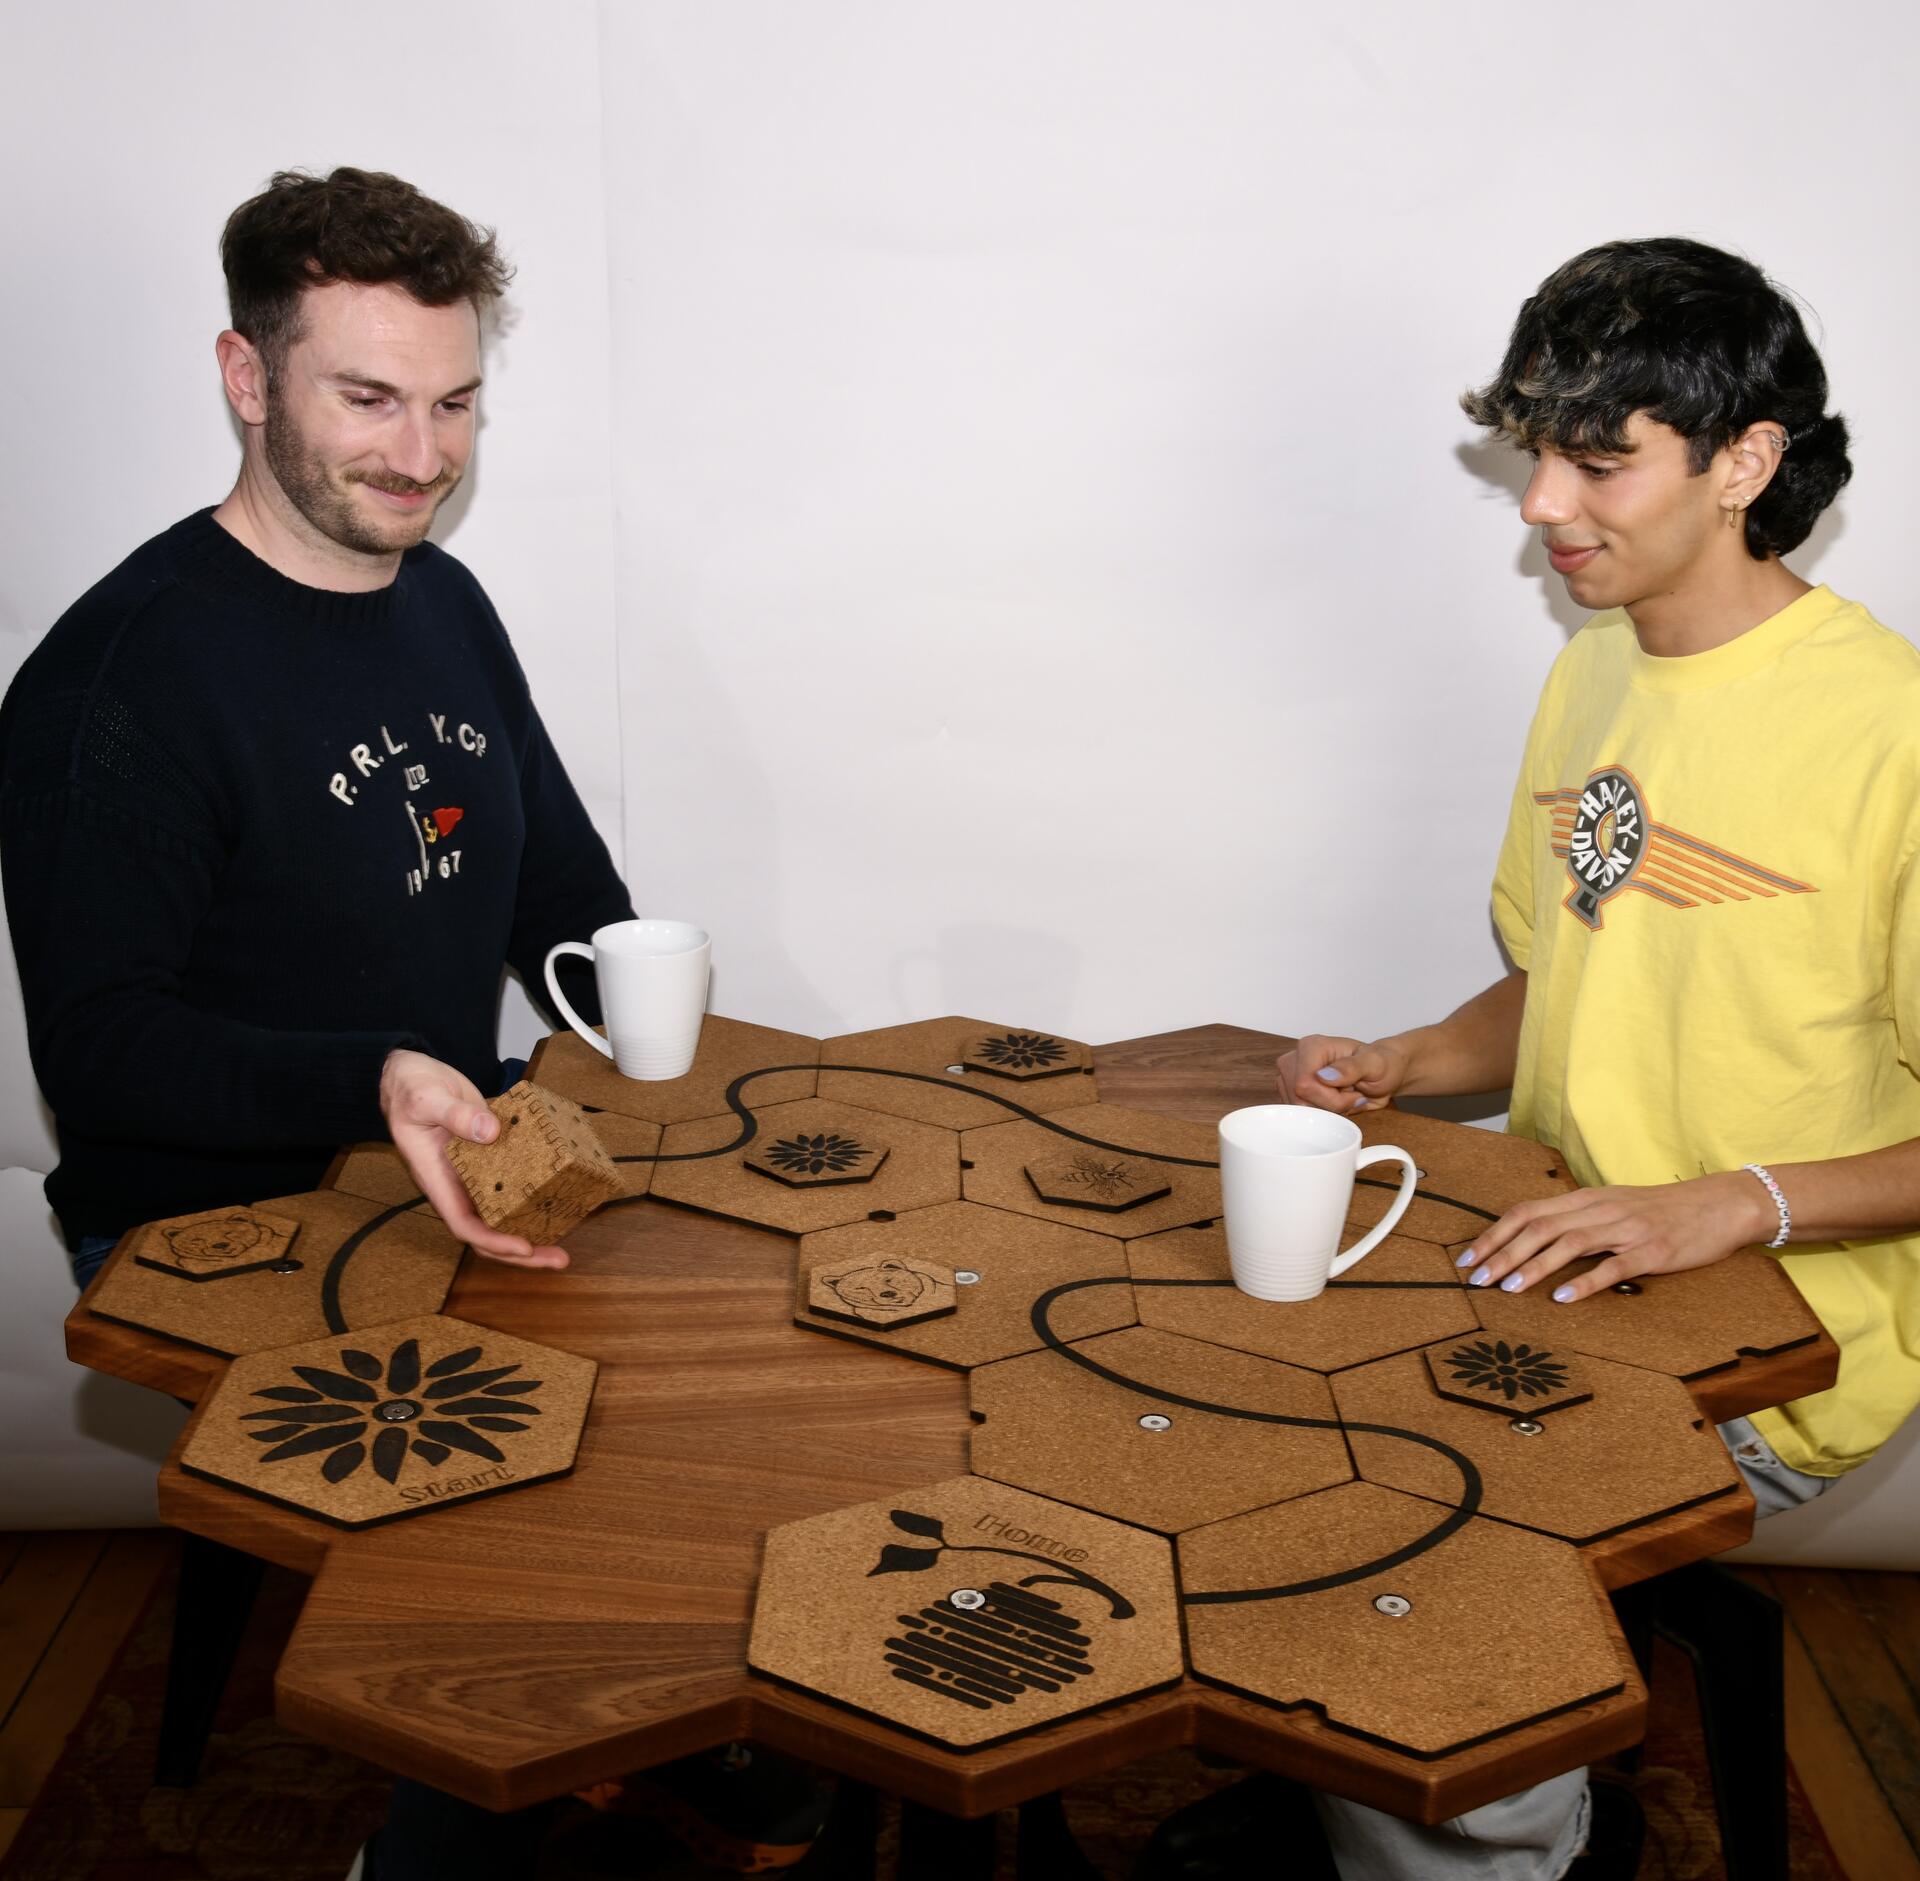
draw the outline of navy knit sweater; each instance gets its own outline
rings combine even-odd
[[[408,552],[392,585],[367,595],[315,590],[280,576],[201,512],[144,545],[66,613],[27,661],[0,708],[0,860],[35,1072],[57,1122],[61,1158],[46,1190],[70,1242],[164,1216],[311,1189],[339,1142],[383,1134],[376,1087],[388,1051],[410,1045],[456,1065],[486,1093],[497,1087],[496,1015],[503,962],[538,989],[546,949],[631,913],[628,897],[543,728],[497,614],[465,567],[430,544]]]

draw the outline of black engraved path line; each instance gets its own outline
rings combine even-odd
[[[1035,1333],[1047,1347],[1095,1375],[1135,1393],[1184,1408],[1230,1418],[1289,1427],[1377,1434],[1416,1443],[1446,1458],[1460,1472],[1461,1500],[1434,1528],[1400,1548],[1352,1568],[1310,1580],[1264,1588],[1182,1593],[1182,1605],[1231,1604],[1304,1595],[1358,1582],[1413,1559],[1441,1543],[1471,1519],[1482,1499],[1483,1482],[1472,1460],[1443,1441],[1425,1433],[1387,1425],[1303,1417],[1218,1404],[1146,1384],[1103,1365],[1058,1336],[1050,1324],[1051,1306],[1062,1296],[1092,1287],[1121,1284],[1137,1287],[1188,1287],[1232,1284],[1215,1280],[1105,1276],[1066,1282],[1037,1297],[1029,1315]]]
[[[349,1331],[340,1302],[340,1293],[348,1263],[367,1240],[398,1216],[426,1204],[424,1194],[394,1205],[369,1220],[345,1240],[331,1258],[322,1280],[320,1302],[329,1332],[338,1335]]]
[[[713,1159],[742,1149],[757,1136],[757,1120],[741,1098],[744,1087],[755,1079],[800,1071],[847,1073],[925,1083],[992,1103],[1057,1135],[1092,1148],[1182,1167],[1218,1168],[1217,1159],[1190,1158],[1114,1144],[1077,1131],[986,1089],[961,1087],[951,1078],[871,1066],[818,1064],[765,1067],[742,1074],[729,1085],[724,1098],[730,1110],[740,1119],[741,1131],[734,1141],[706,1151],[619,1155],[612,1158],[615,1163],[673,1163]],[[1413,1195],[1495,1221],[1499,1216],[1464,1201],[1416,1188]],[[1397,1189],[1397,1184],[1358,1177],[1355,1182],[1368,1186]]]

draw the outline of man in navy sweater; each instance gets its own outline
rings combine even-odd
[[[242,469],[229,496],[142,546],[68,611],[24,665],[0,710],[0,857],[36,1075],[56,1119],[61,1159],[47,1186],[84,1284],[119,1234],[140,1221],[313,1187],[339,1142],[387,1132],[454,1233],[486,1256],[541,1268],[565,1265],[563,1251],[492,1231],[475,1216],[443,1153],[452,1135],[485,1142],[497,1128],[484,1103],[502,1076],[494,1035],[503,963],[538,988],[547,948],[631,913],[628,897],[544,730],[498,616],[467,569],[424,539],[473,451],[483,315],[511,276],[489,235],[394,177],[341,168],[322,180],[285,172],[229,218],[222,245],[233,324],[216,342],[223,387],[243,434]]]

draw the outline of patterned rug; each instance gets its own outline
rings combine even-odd
[[[384,1817],[387,1785],[375,1768],[280,1728],[272,1717],[271,1674],[300,1607],[305,1582],[270,1569],[216,1725],[199,1784],[189,1793],[151,1788],[172,1604],[172,1583],[164,1583],[135,1627],[0,1867],[1,1881],[340,1881],[356,1850]],[[1640,1881],[1724,1881],[1709,1781],[1686,1661],[1662,1644],[1656,1661],[1651,1726],[1635,1785],[1649,1821]],[[1236,1779],[1178,1751],[1149,1759],[1068,1792],[1068,1816],[1084,1848],[1111,1881],[1124,1881],[1147,1833],[1167,1813]],[[612,1881],[615,1876],[691,1881],[721,1872],[698,1864],[654,1824],[608,1820],[572,1803],[555,1812],[537,1881]],[[1796,1778],[1790,1775],[1791,1881],[1845,1881]],[[1012,1881],[1011,1815],[1001,1821],[1002,1875]],[[878,1875],[896,1881],[889,1823]]]

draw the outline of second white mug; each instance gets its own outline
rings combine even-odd
[[[1412,1199],[1418,1174],[1412,1156],[1396,1146],[1363,1147],[1360,1129],[1344,1116],[1303,1106],[1272,1104],[1239,1109],[1220,1119],[1219,1132],[1223,1216],[1233,1280],[1242,1291],[1265,1300],[1300,1302],[1318,1297],[1330,1277],[1344,1273],[1389,1235]],[[1381,1221],[1343,1254],[1339,1248],[1357,1170],[1384,1160],[1403,1165],[1398,1194]]]
[[[711,945],[707,931],[691,923],[662,919],[628,919],[596,929],[589,943],[562,942],[550,949],[545,965],[546,986],[558,1010],[576,1032],[629,1078],[652,1081],[683,1077],[693,1064],[705,1010],[709,980]],[[559,988],[555,960],[566,953],[583,957],[593,962],[608,1036],[604,1038],[580,1018]]]

